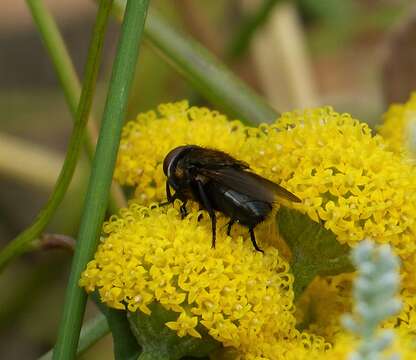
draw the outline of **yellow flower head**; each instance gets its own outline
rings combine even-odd
[[[237,121],[229,121],[222,115],[204,108],[191,107],[185,102],[174,104],[167,104],[159,107],[159,113],[149,112],[128,123],[124,130],[115,176],[121,184],[137,186],[136,201],[143,203],[165,199],[165,177],[162,170],[162,163],[167,152],[177,145],[195,144],[219,149],[249,163],[255,172],[283,186],[303,200],[302,204],[295,206],[316,221],[323,221],[326,227],[335,233],[339,241],[351,245],[367,237],[379,242],[389,242],[405,262],[404,267],[405,273],[416,268],[416,246],[414,241],[416,232],[416,192],[415,169],[387,149],[382,137],[373,135],[370,128],[347,114],[339,114],[329,107],[320,108],[299,112],[286,113],[272,125],[264,124],[257,128],[246,127]]]
[[[122,209],[120,216],[113,216],[103,227],[104,236],[93,260],[89,263],[80,280],[80,285],[90,292],[98,289],[103,302],[116,309],[126,309],[132,312],[138,310],[146,314],[152,313],[148,305],[154,302],[161,304],[164,308],[178,313],[177,320],[165,324],[180,336],[201,337],[198,328],[205,328],[211,336],[225,345],[242,349],[249,348],[263,337],[288,337],[294,329],[292,279],[287,262],[280,257],[276,249],[265,247],[265,255],[254,251],[249,239],[226,237],[223,232],[219,235],[217,248],[211,249],[211,231],[209,219],[200,212],[192,212],[182,221],[177,207],[160,208],[156,205],[149,207],[132,204],[129,209]]]
[[[384,121],[379,130],[380,134],[384,137],[389,147],[392,151],[410,156],[411,158],[415,158],[415,150],[414,139],[410,138],[416,136],[414,129],[416,126],[416,93],[412,93],[410,99],[404,104],[392,104],[384,115]]]

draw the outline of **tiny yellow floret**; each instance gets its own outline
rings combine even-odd
[[[195,316],[192,317],[183,312],[179,316],[177,320],[177,321],[172,322],[168,322],[167,321],[166,326],[173,330],[177,331],[178,336],[181,337],[188,335],[199,338],[201,338],[201,336],[195,329],[198,323],[198,318]]]

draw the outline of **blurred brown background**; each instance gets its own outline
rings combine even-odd
[[[382,115],[391,101],[405,101],[416,86],[415,72],[416,50],[412,43],[416,33],[415,7],[411,0],[309,0],[287,1],[235,0],[227,1],[190,0],[160,1],[154,0],[153,5],[177,27],[198,39],[268,100],[279,111],[329,104],[340,112],[346,111],[374,126],[382,121]],[[0,15],[0,247],[4,245],[30,224],[50,193],[61,166],[72,125],[72,120],[55,74],[24,1],[3,0]],[[67,252],[55,250],[42,253],[36,252],[25,255],[0,275],[0,359],[34,359],[50,348],[54,343],[62,305],[70,258]],[[142,49],[128,111],[129,118],[162,102],[188,98],[194,104],[210,105],[145,45]],[[92,0],[45,0],[55,16],[79,74],[82,73],[96,7]],[[47,231],[75,236],[88,174],[87,160],[83,156],[70,191]],[[94,105],[94,113],[98,119],[101,113],[118,32],[118,24],[112,20],[106,41],[104,60]],[[111,340],[107,337],[85,355],[84,359],[112,359]],[[253,20],[261,8],[266,9],[257,25]],[[87,316],[92,316],[96,310],[90,305]]]

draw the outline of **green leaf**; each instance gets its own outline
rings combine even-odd
[[[354,271],[349,254],[350,247],[345,244],[340,244],[332,231],[324,228],[322,224],[316,223],[312,219],[296,210],[281,206],[277,215],[277,221],[279,232],[291,250],[292,254],[291,268],[295,278],[294,283],[294,290],[295,298],[299,297],[313,279],[318,275],[322,276],[335,275],[342,273]]]
[[[150,316],[139,312],[133,313],[128,313],[128,317],[133,333],[143,348],[143,352],[138,360],[173,360],[180,359],[186,356],[190,356],[198,358],[202,358],[207,356],[217,349],[221,347],[221,344],[208,335],[204,328],[197,328],[197,330],[202,336],[202,338],[197,338],[190,336],[179,337],[175,331],[168,328],[164,323],[176,320],[179,314],[165,309],[160,304],[154,303],[149,306],[152,312]]]

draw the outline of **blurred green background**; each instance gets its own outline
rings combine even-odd
[[[391,101],[404,101],[415,87],[416,53],[412,42],[416,34],[416,7],[412,0],[302,0],[294,1],[220,0],[215,2],[204,0],[153,0],[153,5],[177,27],[200,41],[226,63],[236,73],[266,98],[279,111],[329,104],[340,112],[347,111],[373,126],[382,121],[382,115]],[[71,118],[53,69],[23,1],[3,0],[0,20],[0,246],[4,246],[30,223],[46,200],[57,177],[63,159],[72,125]],[[29,253],[23,256],[0,276],[0,359],[35,359],[51,347],[55,339],[69,267],[70,253],[58,250]],[[137,113],[153,108],[160,103],[188,98],[192,104],[215,106],[206,101],[145,44],[141,51],[132,94],[128,108],[128,119],[134,118]],[[47,0],[47,4],[56,17],[78,71],[81,77],[96,8],[92,0]],[[76,236],[88,172],[87,159],[82,157],[70,190],[47,232]],[[101,114],[119,26],[113,20],[106,40],[104,61],[93,111],[98,120]],[[107,337],[84,355],[83,359],[112,359],[111,339]],[[96,311],[93,305],[89,305],[86,317],[91,317]]]

